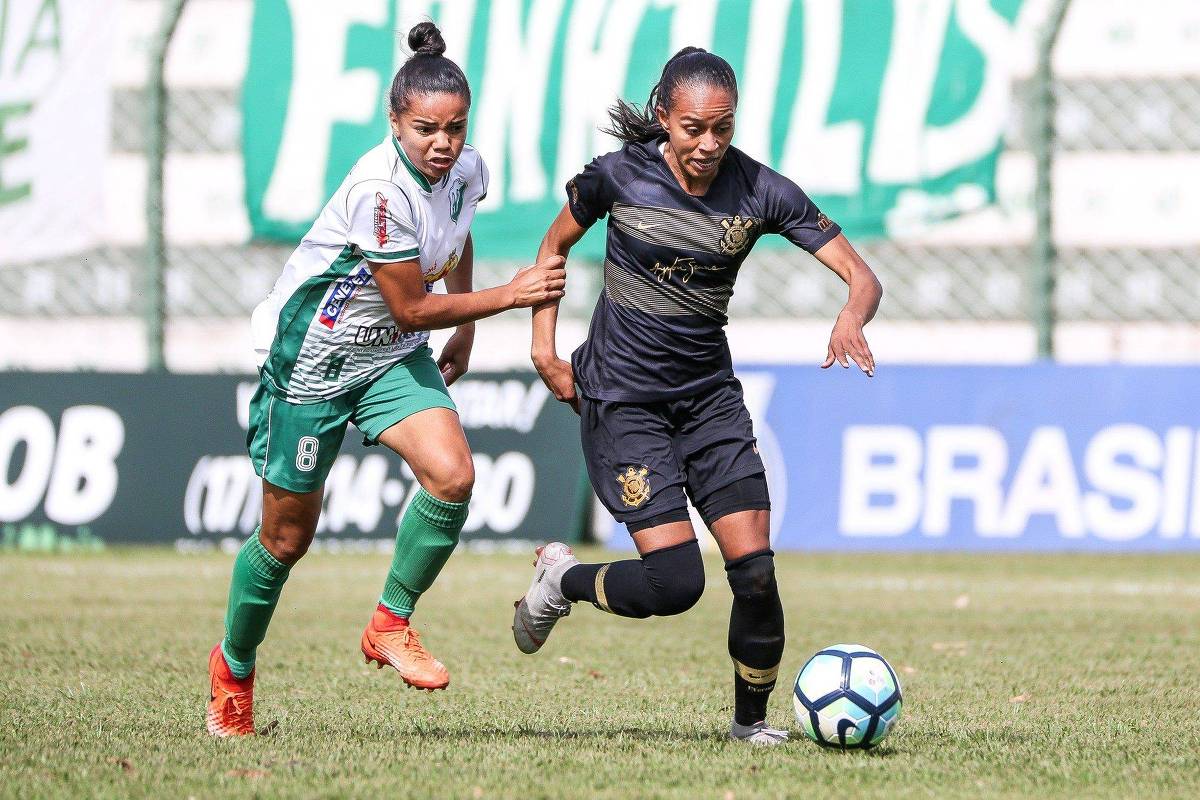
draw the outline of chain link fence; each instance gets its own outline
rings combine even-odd
[[[1001,168],[999,207],[990,210],[994,231],[968,236],[927,236],[917,239],[856,242],[860,250],[885,281],[887,319],[923,321],[1017,321],[1029,319],[1032,226],[1031,133],[1026,123],[1031,93],[1028,79],[1015,83],[1010,124]],[[1099,169],[1112,162],[1136,166],[1138,157],[1200,154],[1200,74],[1158,77],[1056,78],[1056,159],[1092,159]],[[1095,244],[1059,236],[1055,306],[1059,321],[1140,321],[1193,322],[1200,317],[1200,234],[1193,223],[1189,241],[1145,242],[1137,235]],[[146,260],[143,244],[110,244],[82,256],[58,262],[31,261],[0,271],[0,292],[22,298],[17,315],[135,317],[144,313],[141,288]],[[275,280],[293,245],[232,241],[185,244],[174,240],[167,226],[166,313],[168,319],[204,318],[245,319]],[[838,280],[796,249],[758,249],[743,268],[730,313],[735,318],[831,318],[844,302],[845,290]],[[184,159],[206,157],[237,172],[241,149],[241,111],[238,87],[169,89],[166,136],[168,182],[183,180],[178,166]],[[136,86],[113,90],[110,149],[115,159],[143,159],[147,141],[146,90]],[[228,213],[227,204],[241,198],[223,183],[230,169],[206,170],[202,164],[187,171],[187,191],[201,197],[200,209]],[[574,271],[565,314],[586,318],[601,284],[595,264]],[[1118,183],[1091,196],[1068,181],[1070,171],[1056,171],[1053,188],[1057,202],[1066,192],[1073,203],[1102,207],[1127,202]],[[488,261],[482,252],[476,268],[476,285],[493,285],[508,280],[515,264]],[[1168,214],[1183,200],[1167,189],[1153,200]],[[134,202],[127,210],[130,215],[145,214]]]

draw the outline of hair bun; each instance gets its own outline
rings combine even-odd
[[[669,59],[667,63],[670,63],[683,57],[697,53],[706,53],[707,51],[702,48],[691,46],[685,46],[677,52]]]
[[[407,43],[414,56],[422,55],[431,56],[440,56],[446,52],[446,44],[440,31],[433,22],[427,21],[413,26],[407,35]]]

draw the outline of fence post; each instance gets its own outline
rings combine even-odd
[[[1055,134],[1055,103],[1052,55],[1070,0],[1054,0],[1037,38],[1037,63],[1032,83],[1031,140],[1036,169],[1034,199],[1035,221],[1036,226],[1033,246],[1031,275],[1032,315],[1036,328],[1038,358],[1052,359],[1055,321],[1054,299],[1056,250],[1053,237],[1052,216],[1052,175]]]
[[[151,47],[146,88],[147,104],[146,141],[147,183],[145,214],[147,227],[146,268],[143,284],[143,314],[146,331],[149,371],[160,372],[165,369],[164,347],[166,246],[164,224],[164,169],[167,143],[165,62],[168,48],[187,0],[171,0],[164,4],[162,23]]]

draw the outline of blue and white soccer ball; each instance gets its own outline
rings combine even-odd
[[[900,683],[890,665],[874,650],[858,644],[837,644],[823,649],[810,658],[798,674],[794,689],[794,707],[798,722],[808,737],[823,746],[847,749],[866,749],[879,744],[888,734],[900,716],[902,704]]]

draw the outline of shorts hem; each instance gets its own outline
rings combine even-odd
[[[771,505],[769,501],[765,502],[761,501],[745,501],[733,505],[720,511],[719,515],[712,518],[704,520],[707,527],[711,528],[712,525],[727,516],[744,511],[756,510],[767,511],[771,511]]]
[[[417,413],[435,408],[445,408],[457,413],[457,409],[450,397],[438,394],[441,399],[435,401],[416,403],[402,408],[396,409],[380,418],[386,422],[380,426],[375,425],[373,420],[368,426],[370,430],[359,425],[357,421],[353,421],[355,425],[363,435],[365,445],[377,445],[379,437],[388,429],[398,423]]]
[[[702,491],[697,491],[692,495],[693,504],[697,504],[708,498],[714,493],[744,478],[765,473],[765,468],[762,464],[745,468],[721,475],[719,479],[712,481],[704,486]]]

